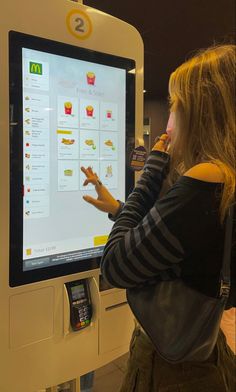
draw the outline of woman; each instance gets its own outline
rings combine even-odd
[[[109,283],[116,287],[127,288],[134,287],[156,277],[164,280],[180,277],[193,288],[209,296],[218,296],[220,272],[223,257],[225,216],[230,205],[235,202],[236,149],[235,114],[235,45],[226,45],[210,48],[201,52],[182,65],[171,75],[169,84],[170,102],[170,109],[174,118],[174,128],[171,138],[171,145],[168,149],[168,136],[163,134],[149,156],[143,173],[135,188],[124,205],[114,199],[90,169],[82,169],[87,177],[85,185],[90,182],[94,184],[98,194],[97,200],[87,196],[83,198],[101,210],[111,213],[115,220],[101,263],[102,274]],[[220,331],[215,349],[207,361],[176,364],[169,364],[158,356],[150,340],[141,328],[137,327],[132,337],[127,373],[121,391],[125,392],[184,391],[198,392],[202,391],[211,392],[235,391],[236,381],[236,369],[233,354],[226,342],[224,334]],[[232,277],[229,307],[236,306],[236,257],[232,255]],[[166,194],[159,198],[163,180],[168,176],[172,185]]]

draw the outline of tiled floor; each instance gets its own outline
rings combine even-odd
[[[97,370],[96,369],[94,383],[93,392],[118,392],[121,385],[123,379],[127,361],[128,357],[128,354],[126,354],[121,357],[105,366]]]

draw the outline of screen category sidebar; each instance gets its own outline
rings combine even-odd
[[[101,255],[112,225],[105,214],[97,210],[83,200],[83,195],[88,194],[97,197],[93,185],[83,186],[85,177],[79,168],[91,166],[105,185],[117,199],[125,200],[125,155],[126,99],[126,70],[114,67],[30,49],[22,48],[23,108],[23,159],[24,203],[23,215],[23,267],[24,271],[87,259]]]

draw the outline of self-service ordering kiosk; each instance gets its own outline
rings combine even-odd
[[[13,1],[2,4],[0,20],[0,126],[1,130],[0,159],[1,186],[0,190],[1,240],[0,253],[0,309],[1,313],[0,334],[1,357],[0,362],[0,392],[33,392],[80,376],[105,364],[126,352],[133,327],[133,318],[126,301],[125,291],[105,286],[99,273],[99,261],[112,224],[104,213],[97,211],[82,199],[85,194],[95,195],[93,187],[83,187],[84,178],[80,166],[92,166],[102,181],[118,199],[124,200],[133,185],[133,174],[129,167],[129,150],[136,138],[142,137],[143,90],[143,45],[139,33],[130,25],[109,15],[69,0],[42,0],[39,4],[29,0]]]

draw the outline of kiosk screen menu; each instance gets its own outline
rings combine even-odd
[[[83,195],[88,194],[97,197],[93,186],[83,186],[85,177],[79,168],[91,166],[102,182],[117,199],[125,200],[126,154],[127,110],[133,99],[127,96],[127,91],[131,92],[129,79],[134,80],[128,72],[135,67],[134,61],[29,36],[12,32],[10,36],[10,51],[12,58],[10,65],[10,76],[15,88],[11,96],[11,106],[13,119],[12,144],[16,130],[13,125],[17,123],[18,137],[18,145],[12,148],[11,171],[12,179],[11,194],[15,204],[11,206],[12,219],[10,224],[20,227],[21,237],[18,241],[17,262],[21,264],[21,275],[26,277],[23,282],[39,280],[50,277],[46,270],[54,270],[53,276],[93,268],[92,260],[102,255],[103,249],[112,225],[107,216],[83,200]],[[15,197],[17,175],[21,180],[21,198],[17,209]],[[13,218],[20,220],[21,224],[14,222]],[[14,163],[18,155],[19,159],[15,167]],[[11,231],[14,240],[15,227]]]

